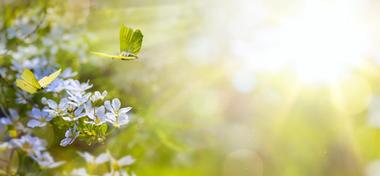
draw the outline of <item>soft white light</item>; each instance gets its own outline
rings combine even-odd
[[[360,20],[358,12],[355,7],[355,3],[350,2],[342,3],[323,3],[316,1],[310,1],[305,3],[302,11],[296,17],[286,20],[281,29],[282,34],[280,35],[283,42],[283,50],[285,58],[291,62],[291,66],[294,68],[301,80],[312,83],[333,82],[340,78],[353,67],[359,64],[365,57],[369,49],[370,38],[368,35],[369,32]]]
[[[265,27],[257,28],[251,32],[252,38],[242,37],[232,42],[234,46],[232,50],[235,56],[247,64],[251,65],[252,69],[258,71],[268,71],[275,72],[287,68],[292,69],[303,82],[321,84],[334,82],[340,79],[354,68],[361,64],[364,59],[369,55],[370,48],[373,41],[373,36],[363,14],[366,9],[363,1],[355,0],[335,0],[327,1],[305,0],[297,5],[300,5],[290,13],[273,17],[275,22]]]

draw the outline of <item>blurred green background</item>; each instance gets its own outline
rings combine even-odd
[[[143,30],[144,38],[140,59],[128,62],[98,58],[92,55],[80,68],[80,80],[91,80],[97,89],[110,91],[111,96],[120,97],[123,103],[133,107],[132,122],[128,127],[113,134],[105,143],[87,148],[95,152],[109,149],[116,157],[131,153],[138,161],[132,166],[138,175],[183,176],[262,176],[303,176],[307,175],[352,176],[363,175],[376,176],[380,175],[380,140],[380,52],[380,19],[380,2],[373,0],[326,1],[298,0],[210,0],[206,1],[198,0],[177,1],[163,0],[84,0],[80,1],[68,0],[63,3],[63,9],[70,14],[61,20],[68,25],[84,25],[89,35],[90,51],[117,53],[119,49],[119,26],[123,24]],[[81,159],[77,157],[65,169],[70,169]]]

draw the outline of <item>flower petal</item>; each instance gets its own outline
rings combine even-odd
[[[120,114],[118,120],[118,124],[119,126],[126,125],[128,122],[129,124],[129,118],[127,114]]]
[[[132,108],[133,107],[127,107],[125,108],[121,108],[119,111],[120,114],[129,112]]]
[[[128,155],[129,156],[126,156],[118,160],[118,164],[121,166],[124,166],[133,164],[135,161],[135,159]]]
[[[65,147],[66,146],[72,143],[73,141],[75,141],[70,138],[65,138],[61,140],[60,145],[61,146]]]
[[[79,155],[86,160],[87,163],[91,163],[94,162],[95,158],[94,156],[87,152],[78,152]]]
[[[112,101],[112,106],[115,111],[116,111],[120,109],[121,103],[119,99],[118,98],[114,98]]]
[[[107,110],[113,113],[114,113],[114,111],[109,100],[108,100],[104,102],[104,106],[105,106]]]
[[[56,102],[50,99],[48,99],[47,102],[48,106],[52,109],[57,109],[58,106]]]
[[[104,163],[110,160],[109,155],[107,153],[104,153],[100,154],[100,155],[96,157],[95,163],[100,164]]]
[[[40,121],[33,119],[31,120],[29,120],[27,124],[28,127],[33,128],[38,127],[42,127],[46,125],[46,123],[41,123]]]

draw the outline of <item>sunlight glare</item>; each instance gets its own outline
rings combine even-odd
[[[354,67],[361,63],[368,51],[369,36],[365,25],[361,24],[355,3],[339,3],[337,2],[333,3],[313,1],[309,1],[304,4],[302,11],[295,16],[284,20],[280,29],[279,47],[274,52],[278,52],[278,58],[286,59],[292,69],[294,69],[297,75],[303,82],[310,83],[331,83],[336,81],[341,78]]]

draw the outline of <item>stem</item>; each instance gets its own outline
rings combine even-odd
[[[13,149],[12,148],[8,162],[7,168],[6,171],[7,175],[11,175],[11,167],[12,161],[11,163],[13,156],[15,150]]]
[[[1,1],[1,2],[3,14],[4,19],[3,20],[3,25],[1,27],[0,31],[3,31],[5,29],[6,21],[7,21],[6,17],[6,13],[5,4],[4,0]]]
[[[7,117],[10,118],[10,116],[6,111],[3,105],[3,103],[5,103],[5,100],[4,99],[0,99],[4,102],[1,103],[0,104],[0,109],[2,114]],[[0,90],[3,95],[4,93],[2,86],[1,88],[0,86]]]
[[[41,19],[34,29],[23,37],[23,39],[25,39],[29,37],[31,35],[37,31],[45,20],[47,13],[47,6],[48,0],[46,0],[45,3],[44,8],[43,6],[43,11],[42,11],[43,13]]]

